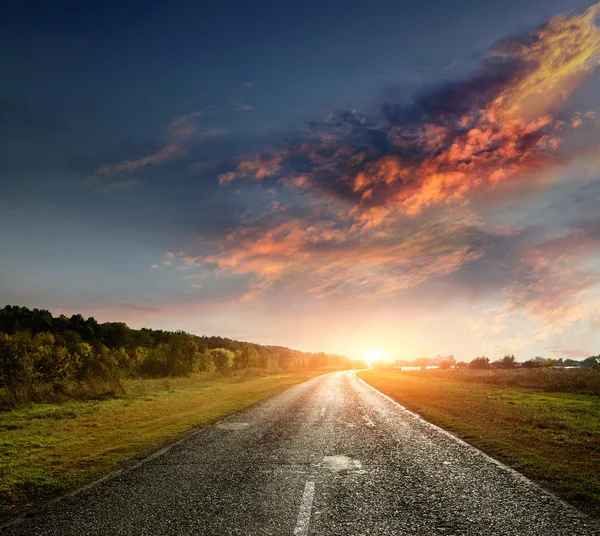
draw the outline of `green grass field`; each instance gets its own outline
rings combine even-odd
[[[358,374],[371,385],[429,421],[449,431],[539,483],[596,518],[600,518],[600,397],[590,394],[544,390],[511,386],[509,381],[494,383],[488,374],[477,375],[468,373],[463,379],[458,371],[407,371],[369,370]],[[517,376],[520,371],[499,371],[506,377],[507,372]],[[548,372],[540,371],[540,378],[547,378]]]
[[[21,513],[45,500],[74,489],[108,472],[114,471],[147,455],[162,445],[183,436],[187,432],[199,426],[214,422],[226,415],[236,412],[289,387],[323,373],[313,371],[269,376],[245,380],[225,379],[208,381],[204,379],[175,379],[125,382],[128,395],[100,401],[67,402],[59,404],[34,404],[24,408],[0,413],[0,519],[5,519]]]

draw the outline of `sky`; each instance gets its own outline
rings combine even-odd
[[[582,358],[600,353],[600,3],[574,0],[355,1],[307,0],[300,2],[10,2],[0,22],[5,45],[0,52],[0,302],[129,323],[131,327],[175,330],[361,357],[376,355],[387,360],[454,354],[458,360],[514,354],[520,362],[536,356]]]

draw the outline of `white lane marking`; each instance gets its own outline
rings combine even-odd
[[[304,490],[299,512],[296,526],[294,530],[294,535],[301,536],[308,534],[309,525],[315,489],[315,485],[314,481],[307,481]]]
[[[333,472],[348,471],[359,473],[365,473],[362,470],[362,464],[359,460],[353,459],[344,455],[335,455],[333,456],[325,456],[323,459],[322,465]]]
[[[320,414],[321,418],[324,418],[326,413],[326,407],[323,407]]]

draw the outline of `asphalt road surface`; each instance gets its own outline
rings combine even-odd
[[[2,532],[14,535],[219,535],[490,535],[559,536],[597,534],[585,516],[517,474],[445,432],[429,424],[363,383],[354,374],[345,372],[322,376],[294,387],[204,430],[128,471],[38,511]]]

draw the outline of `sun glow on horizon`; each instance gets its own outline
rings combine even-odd
[[[389,352],[386,350],[379,348],[369,348],[361,350],[361,359],[365,361],[368,365],[372,365],[375,361],[383,361],[387,360]]]

